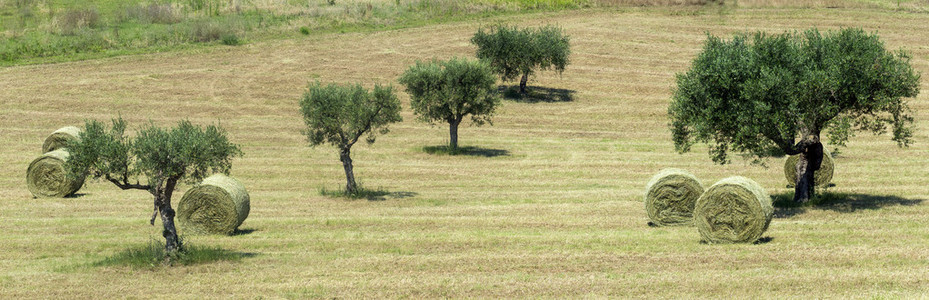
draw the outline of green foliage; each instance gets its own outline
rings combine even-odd
[[[174,226],[174,210],[171,206],[171,197],[179,180],[186,180],[190,183],[195,183],[214,173],[229,174],[230,160],[242,154],[238,146],[229,142],[223,129],[212,125],[205,128],[195,126],[188,121],[179,122],[177,127],[166,129],[152,125],[145,126],[132,138],[126,136],[126,122],[121,118],[116,118],[109,128],[99,121],[93,120],[86,121],[80,139],[69,141],[67,146],[72,156],[63,166],[71,177],[79,177],[87,173],[93,178],[103,178],[124,190],[130,189],[147,190],[154,198],[155,213],[150,221],[154,225],[156,215],[160,216],[164,226],[165,252],[176,252],[183,249]],[[138,176],[145,176],[148,181],[144,184],[139,182]]]
[[[496,80],[488,65],[476,60],[454,58],[448,61],[439,61],[423,62],[419,61],[404,72],[399,81],[411,96],[411,105],[420,120],[432,123],[437,122],[460,123],[464,117],[470,115],[473,122],[478,125],[491,121],[494,111],[498,107],[500,102],[495,91]]]
[[[738,35],[728,41],[709,35],[702,52],[697,56],[688,72],[677,75],[677,85],[669,111],[674,143],[679,152],[687,152],[695,142],[711,143],[710,154],[716,163],[726,163],[728,151],[736,151],[759,158],[767,156],[772,148],[778,148],[789,154],[794,154],[801,150],[797,140],[829,131],[830,143],[843,146],[855,130],[883,133],[889,126],[899,146],[906,146],[911,140],[913,119],[904,98],[917,96],[919,76],[909,64],[909,56],[902,52],[888,52],[876,34],[868,34],[860,29],[848,28],[823,34],[814,28],[802,33]]]
[[[403,121],[399,113],[401,109],[400,102],[391,87],[375,86],[373,92],[369,92],[359,84],[343,86],[334,84],[323,86],[318,82],[310,85],[300,102],[301,110],[307,128],[304,132],[311,146],[328,143],[341,149],[348,149],[363,136],[367,135],[366,139],[367,143],[373,143],[377,135],[389,133],[388,124]]]
[[[304,26],[302,26],[301,28],[300,26],[299,32],[304,35],[309,35],[310,33],[310,29],[308,27]]]
[[[221,40],[224,45],[229,45],[233,46],[235,45],[239,45],[241,42],[238,37],[238,36],[233,33],[227,33],[222,36]]]
[[[137,158],[136,165],[140,172],[150,178],[169,177],[186,178],[192,183],[196,183],[208,176],[215,173],[222,173],[227,174],[231,166],[230,159],[242,154],[238,146],[229,142],[223,129],[214,125],[208,126],[204,129],[185,120],[178,123],[177,127],[169,129],[149,125],[140,130],[134,141],[132,155]]]
[[[213,125],[202,128],[187,121],[180,121],[176,128],[166,129],[150,125],[143,127],[134,139],[125,135],[126,123],[120,118],[112,120],[112,125],[108,128],[101,122],[94,120],[87,120],[79,140],[71,142],[67,145],[72,157],[64,166],[72,176],[77,176],[86,172],[94,178],[115,179],[126,183],[135,176],[144,175],[153,187],[170,178],[187,180],[193,184],[214,173],[228,173],[231,159],[242,154],[238,146],[229,142],[223,129]]]
[[[171,204],[172,195],[179,181],[186,180],[190,183],[195,183],[214,173],[228,174],[231,159],[242,154],[238,146],[229,142],[223,129],[213,125],[202,128],[187,121],[180,121],[175,128],[165,129],[149,124],[138,131],[134,138],[125,136],[126,122],[120,118],[113,120],[109,129],[103,124],[95,120],[87,120],[78,140],[69,141],[67,147],[71,153],[70,158],[63,166],[73,178],[88,173],[93,178],[103,178],[124,190],[131,189],[146,190],[154,196],[154,214],[150,222],[154,225],[155,216],[161,216],[164,229],[163,234],[166,240],[165,251],[176,252],[184,249],[177,235],[173,220],[175,214]],[[146,177],[147,182],[143,184],[138,180],[139,175]]]
[[[56,22],[59,27],[60,32],[65,35],[74,35],[79,31],[85,29],[97,27],[100,23],[100,16],[97,10],[93,8],[89,8],[85,9],[72,9],[65,12],[59,16]]]
[[[528,28],[520,29],[514,26],[496,25],[486,31],[483,27],[472,37],[471,42],[478,47],[477,57],[488,62],[494,71],[501,76],[503,81],[513,80],[520,76],[527,76],[532,74],[537,70],[553,69],[560,74],[569,63],[570,48],[569,37],[565,35],[563,29],[550,25],[539,28]]]
[[[536,9],[558,9],[571,8],[588,7],[592,5],[594,1],[584,0],[477,0],[476,3],[499,5],[501,6],[506,5],[515,5],[523,8]]]
[[[489,66],[481,61],[454,58],[448,61],[417,62],[416,65],[410,67],[399,79],[400,83],[406,86],[406,90],[411,96],[411,105],[415,113],[419,115],[419,119],[429,123],[444,122],[449,124],[450,134],[449,148],[454,149],[458,147],[458,127],[465,116],[470,115],[474,124],[481,125],[486,122],[490,122],[494,111],[499,104],[499,99],[495,91],[495,78]]]
[[[92,178],[100,178],[109,174],[119,174],[126,177],[138,175],[138,169],[130,167],[132,163],[131,155],[132,147],[132,141],[125,135],[126,123],[122,118],[112,119],[112,125],[108,128],[104,123],[94,120],[85,121],[85,126],[79,135],[80,140],[70,141],[66,147],[71,155],[65,166],[70,176],[77,178],[88,172]]]
[[[361,137],[366,136],[367,143],[374,143],[377,134],[385,134],[389,132],[388,124],[403,121],[399,114],[401,106],[392,88],[375,85],[373,92],[370,92],[359,84],[345,86],[333,84],[324,87],[319,82],[310,85],[300,102],[301,109],[307,129],[302,132],[307,136],[311,146],[328,143],[338,148],[346,175],[346,195],[353,195],[359,191],[354,178],[352,160],[350,156],[351,148]]]
[[[235,34],[239,39],[246,34],[251,39],[279,38],[283,27],[306,23],[307,31],[303,34],[377,30],[414,26],[537,9],[560,9],[586,6],[591,2],[586,0],[439,0],[383,1],[367,3],[342,1],[333,4],[339,9],[322,9],[305,1],[277,1],[272,6],[244,1],[210,0],[160,0],[156,1],[112,0],[39,1],[33,0],[17,0],[6,5],[0,0],[0,31],[7,33],[0,41],[0,65],[85,59],[96,57],[169,50],[217,41],[222,42],[225,34]]]
[[[8,29],[6,38],[0,40],[0,65],[34,61],[42,62],[51,60],[76,59],[106,55],[170,49],[185,45],[218,41],[227,43],[240,38],[243,32],[252,31],[282,24],[287,19],[269,12],[252,10],[234,14],[209,15],[200,18],[189,7],[167,2],[161,3],[142,4],[121,0],[100,2],[99,10],[88,3],[65,4],[52,2],[48,10],[29,11],[29,22],[13,28],[5,28],[7,24],[0,25],[0,31]],[[0,20],[7,13],[0,4]],[[211,0],[214,6],[219,6],[221,1]],[[236,39],[223,37],[236,35]],[[46,27],[54,30],[37,30]]]
[[[172,5],[167,3],[163,4],[152,3],[147,5],[138,4],[125,8],[120,16],[121,21],[137,21],[142,23],[159,24],[174,24],[182,21],[182,18]]]
[[[198,22],[192,23],[188,30],[187,36],[194,41],[199,42],[207,42],[219,40],[224,37],[231,34],[228,28],[216,23],[207,21]]]
[[[195,11],[201,12],[207,16],[215,16],[220,14],[220,11],[223,7],[223,1],[211,0],[187,0],[187,7]]]

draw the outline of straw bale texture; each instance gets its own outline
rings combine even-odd
[[[693,211],[696,201],[704,191],[704,187],[695,176],[684,170],[669,168],[661,171],[652,177],[646,186],[646,190],[644,202],[649,219],[655,224],[664,226],[671,225],[692,225]]]
[[[36,197],[65,197],[73,194],[81,188],[84,182],[84,177],[75,179],[68,177],[63,165],[68,159],[70,155],[65,149],[59,149],[44,154],[30,163],[26,175],[28,189]]]
[[[55,150],[66,147],[68,141],[75,140],[79,139],[79,135],[81,130],[77,127],[71,126],[67,126],[54,131],[51,135],[47,137],[43,144],[42,148],[43,154]]]
[[[250,208],[250,198],[243,184],[234,178],[220,174],[216,174],[207,178],[200,184],[192,188],[185,193],[178,205],[177,215],[179,223],[184,231],[193,233],[222,234],[228,235],[234,233],[237,227],[241,225],[248,216]]]
[[[759,239],[767,229],[773,216],[773,208],[771,199],[765,189],[751,179],[739,176],[733,176],[721,180],[709,188],[697,201],[694,212],[694,222],[704,240],[710,243],[724,243],[753,242]]]

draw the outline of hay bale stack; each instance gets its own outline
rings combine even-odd
[[[28,188],[34,197],[65,197],[73,194],[81,188],[84,182],[84,177],[75,179],[68,177],[63,165],[69,158],[69,153],[64,149],[59,149],[44,154],[31,162],[28,168],[26,177]]]
[[[249,196],[244,186],[234,178],[220,174],[216,174],[207,178],[200,184],[192,188],[185,193],[178,205],[177,215],[179,223],[184,230],[194,233],[219,234],[231,235],[235,229],[242,224],[249,214],[250,206]]]
[[[691,225],[693,220],[693,211],[696,200],[704,193],[704,188],[694,175],[684,170],[669,168],[661,171],[652,177],[646,186],[645,207],[649,218],[654,224],[663,226],[674,225]]]
[[[724,243],[753,242],[759,239],[769,226],[774,211],[771,199],[767,192],[753,180],[738,175],[721,180],[709,188],[697,201],[694,212],[694,222],[704,240],[710,243]]]
[[[67,126],[54,131],[51,135],[47,137],[43,144],[42,149],[43,153],[50,152],[62,148],[66,147],[67,143],[70,141],[79,139],[79,135],[81,130],[77,127],[71,126]]]
[[[824,152],[823,159],[820,169],[814,172],[814,186],[824,186],[830,183],[833,177],[834,167],[834,160],[828,152]],[[785,177],[788,183],[788,186],[793,187],[796,183],[796,165],[799,160],[799,155],[795,155],[791,156],[788,156],[785,162],[784,169]]]

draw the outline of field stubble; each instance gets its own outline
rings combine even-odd
[[[297,103],[309,81],[392,83],[407,66],[419,59],[474,55],[468,40],[477,28],[493,21],[467,22],[382,32],[311,36],[303,40],[268,41],[235,48],[212,48],[50,65],[0,68],[0,158],[0,209],[4,220],[0,234],[0,295],[16,298],[203,297],[385,297],[616,296],[654,298],[675,297],[916,297],[929,293],[929,203],[925,169],[929,147],[929,88],[912,102],[918,127],[912,148],[900,149],[886,136],[858,135],[837,158],[833,191],[851,196],[819,207],[779,209],[762,245],[703,245],[692,227],[650,228],[641,200],[646,182],[656,172],[669,166],[690,170],[706,185],[733,174],[751,177],[774,195],[787,192],[777,158],[766,169],[737,159],[729,166],[712,165],[704,146],[682,156],[674,152],[665,116],[675,73],[685,71],[708,32],[724,36],[735,32],[859,26],[879,33],[891,49],[903,48],[912,54],[914,68],[929,73],[929,15],[875,10],[809,9],[742,9],[688,16],[657,9],[588,10],[509,17],[507,21],[528,25],[559,24],[572,36],[572,63],[561,77],[543,71],[530,85],[574,90],[573,102],[504,103],[491,126],[461,128],[462,145],[508,151],[495,157],[432,155],[421,148],[446,143],[447,128],[418,123],[410,111],[372,146],[360,145],[353,151],[356,175],[365,186],[395,192],[381,201],[330,199],[317,194],[320,187],[336,188],[344,181],[336,151],[330,147],[307,148]],[[246,154],[233,163],[232,175],[247,185],[253,208],[240,236],[189,236],[189,241],[254,255],[240,261],[142,271],[117,267],[87,267],[93,262],[161,237],[157,228],[146,225],[152,198],[145,192],[122,192],[103,182],[89,182],[75,199],[32,199],[25,185],[25,166],[39,154],[43,138],[61,125],[80,125],[85,118],[106,120],[119,114],[137,128],[149,121],[166,126],[184,118],[200,124],[220,122]],[[407,108],[408,96],[399,93]]]

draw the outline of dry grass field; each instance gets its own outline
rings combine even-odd
[[[0,298],[523,298],[923,298],[929,293],[929,14],[878,9],[648,8],[602,9],[541,13],[380,32],[336,34],[260,42],[237,47],[216,47],[57,64],[0,68],[0,284]],[[759,30],[775,32],[813,27],[824,29],[855,26],[879,33],[889,48],[911,52],[913,66],[923,74],[921,95],[912,101],[918,128],[912,146],[901,150],[887,136],[857,135],[836,159],[835,200],[815,207],[779,208],[762,244],[702,245],[695,227],[649,228],[642,200],[647,179],[664,167],[689,169],[707,186],[729,175],[752,177],[774,195],[787,193],[779,159],[771,159],[767,169],[736,158],[732,165],[713,165],[703,146],[681,156],[673,150],[666,113],[676,72],[684,72],[708,33],[720,35]],[[251,213],[238,236],[185,236],[190,244],[219,247],[248,255],[240,261],[165,268],[96,267],[91,265],[128,248],[162,242],[159,227],[149,226],[152,196],[140,191],[122,191],[103,181],[88,182],[75,198],[33,200],[25,185],[27,163],[38,156],[45,136],[61,126],[82,124],[85,119],[109,120],[119,114],[136,128],[149,122],[167,126],[186,118],[198,124],[221,123],[246,154],[233,162],[232,174],[245,184],[251,195]],[[353,150],[356,175],[364,186],[392,192],[379,200],[349,200],[320,196],[319,188],[337,189],[345,181],[336,150],[330,147],[307,148],[297,102],[310,81],[395,85],[398,75],[418,59],[474,56],[468,40],[478,27],[498,21],[527,25],[558,24],[572,37],[572,62],[562,76],[543,72],[529,83],[532,87],[569,90],[570,102],[554,96],[545,101],[505,101],[491,126],[461,128],[460,143],[482,149],[479,155],[446,156],[425,153],[422,147],[442,145],[447,141],[447,128],[418,122],[409,110],[408,96],[401,91],[405,119],[372,145],[359,145]]]

